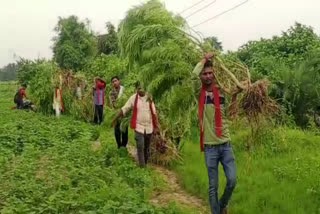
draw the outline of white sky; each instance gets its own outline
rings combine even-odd
[[[70,15],[77,15],[81,20],[88,18],[91,22],[92,29],[96,32],[105,33],[105,22],[110,21],[116,26],[125,15],[127,10],[133,6],[144,2],[144,0],[0,0],[0,25],[1,29],[0,36],[0,67],[16,60],[18,56],[31,59],[42,57],[50,58],[52,55],[51,47],[52,43],[51,39],[54,35],[53,29],[57,22],[59,16],[66,17]],[[205,36],[217,36],[226,50],[234,50],[243,44],[250,40],[256,40],[262,37],[269,38],[273,35],[278,35],[292,25],[296,21],[307,25],[311,25],[318,34],[320,33],[320,0],[249,0],[249,2],[238,8],[216,19],[194,28]],[[213,16],[242,2],[241,0],[217,0],[214,4],[187,19],[191,27]],[[165,4],[168,10],[178,13],[199,1],[200,0],[162,0]],[[185,16],[213,1],[214,0],[205,0],[204,2],[180,15]]]

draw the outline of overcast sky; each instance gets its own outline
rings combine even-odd
[[[52,57],[52,43],[51,39],[55,35],[53,29],[57,22],[58,16],[65,17],[72,15],[77,15],[81,20],[88,18],[91,22],[92,29],[96,32],[105,33],[105,22],[110,21],[116,26],[125,15],[127,10],[136,5],[141,4],[145,0],[0,0],[0,25],[1,29],[0,38],[0,65],[1,67],[10,62],[14,62],[18,57],[22,57],[32,59],[40,57],[44,57],[48,58]],[[226,50],[234,50],[243,44],[250,40],[255,40],[262,37],[269,38],[273,35],[278,35],[292,25],[296,21],[307,25],[311,25],[318,34],[320,34],[320,0],[249,0],[246,4],[218,18],[196,27],[195,30],[199,31],[205,36],[217,36]],[[191,16],[187,19],[188,23],[193,26],[226,10],[244,1],[245,0],[216,0],[217,1],[200,12]],[[179,13],[190,6],[201,0],[162,0],[165,4],[167,9],[175,13]],[[180,15],[185,17],[215,0],[206,0],[205,1]]]

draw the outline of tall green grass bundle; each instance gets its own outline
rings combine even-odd
[[[55,64],[49,61],[42,61],[38,63],[33,65],[33,69],[35,70],[35,76],[33,76],[29,83],[30,89],[30,97],[32,101],[37,107],[37,109],[41,112],[46,114],[50,114],[51,113],[53,108],[52,108],[54,88],[54,77],[57,73],[57,69],[58,69]]]
[[[94,106],[93,102],[92,93],[89,91],[85,93],[81,99],[74,99],[70,110],[70,114],[75,117],[75,118],[84,120],[88,122],[93,120],[94,114]]]

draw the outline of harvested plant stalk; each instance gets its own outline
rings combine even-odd
[[[240,101],[240,105],[243,110],[249,121],[253,121],[257,122],[259,115],[265,116],[270,115],[276,113],[279,109],[279,108],[276,102],[268,96],[267,89],[269,82],[265,79],[264,79],[256,81],[256,82],[250,85],[249,85],[244,94],[244,95]]]

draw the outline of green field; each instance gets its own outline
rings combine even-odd
[[[53,116],[45,116],[41,114],[22,110],[11,110],[13,96],[16,86],[12,84],[0,83],[0,122],[0,213],[124,213],[193,213],[173,203],[164,208],[155,207],[148,202],[149,195],[153,188],[161,188],[161,178],[149,169],[140,169],[124,151],[117,151],[111,129],[106,127],[98,128],[87,123],[77,121],[65,115],[58,119]]]
[[[279,127],[274,128],[266,127],[262,129],[256,139],[255,145],[249,153],[244,146],[249,134],[247,129],[245,123],[238,122],[230,128],[233,130],[232,138],[233,150],[235,155],[237,168],[237,185],[230,203],[230,209],[231,213],[240,214],[254,214],[258,213],[269,214],[303,214],[307,213],[320,214],[320,135],[315,132]],[[209,197],[207,192],[208,186],[207,174],[204,161],[203,153],[200,152],[196,131],[195,129],[191,139],[184,142],[183,152],[184,156],[184,163],[176,166],[175,170],[179,173],[182,185],[189,191],[206,199]],[[225,182],[223,167],[219,168],[220,182],[219,191],[221,195]]]

